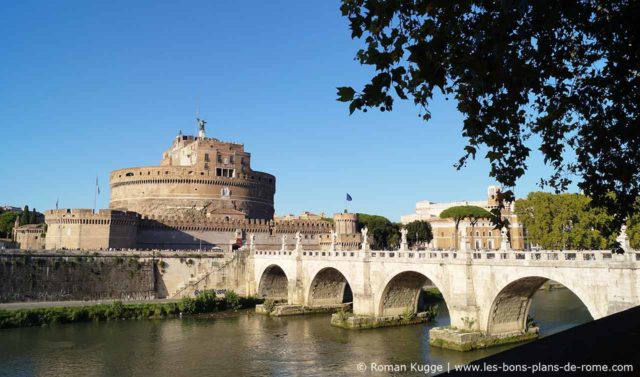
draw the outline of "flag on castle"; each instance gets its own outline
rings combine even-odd
[[[98,181],[98,177],[96,177],[96,187],[98,196],[100,194],[100,190]]]
[[[352,201],[352,198],[348,192],[346,195],[346,200],[348,201]]]

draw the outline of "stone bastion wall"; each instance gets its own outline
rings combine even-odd
[[[242,212],[250,219],[272,219],[274,214],[274,200],[276,181],[275,176],[265,173],[252,171],[246,174],[239,173],[234,177],[217,176],[215,170],[198,170],[188,166],[154,166],[152,167],[138,167],[116,170],[110,173],[110,184],[111,194],[109,208],[132,211],[151,217],[160,217],[184,213],[194,209],[215,214],[216,211],[233,210]]]
[[[176,297],[183,287],[194,281],[201,281],[207,288],[219,290],[228,289],[233,290],[240,294],[246,294],[244,274],[247,256],[243,253],[192,253],[108,252],[61,252],[45,251],[32,253],[4,251],[0,253],[0,302],[51,301],[98,300],[102,299],[139,300]]]

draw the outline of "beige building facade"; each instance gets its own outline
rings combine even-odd
[[[434,238],[430,244],[430,248],[445,250],[464,247],[468,250],[499,250],[503,245],[503,235],[501,229],[496,229],[489,219],[480,219],[475,224],[468,220],[463,220],[459,223],[457,237],[454,219],[440,219],[440,213],[448,208],[456,206],[477,206],[490,211],[498,206],[498,196],[501,188],[497,186],[489,186],[487,190],[487,199],[482,201],[465,201],[442,203],[435,203],[428,201],[421,201],[416,204],[416,212],[401,217],[401,223],[405,225],[413,221],[426,221],[431,224]],[[526,241],[524,229],[513,211],[513,204],[507,205],[502,211],[503,218],[509,221],[510,226],[506,235],[509,248],[516,250],[528,249],[528,245]]]
[[[29,250],[40,250],[45,249],[46,231],[46,225],[42,223],[40,224],[29,224],[14,227],[13,232],[15,242],[20,249]]]

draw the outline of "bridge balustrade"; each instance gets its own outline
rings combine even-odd
[[[551,250],[529,251],[463,251],[441,250],[405,251],[393,250],[379,250],[373,251],[356,250],[352,251],[344,250],[303,250],[299,251],[292,250],[256,250],[252,252],[257,256],[278,257],[294,257],[298,255],[304,258],[322,258],[326,259],[341,258],[362,258],[369,257],[373,259],[388,259],[419,260],[423,263],[450,260],[453,264],[455,260],[471,260],[477,263],[489,264],[498,263],[543,263],[552,261],[559,263],[607,263],[617,261],[640,262],[640,251],[632,251],[622,255],[614,255],[611,251],[601,250],[569,251]]]

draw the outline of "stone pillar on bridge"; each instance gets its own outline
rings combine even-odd
[[[459,246],[459,250],[462,252],[467,252],[469,249],[467,243],[466,226],[462,226],[459,233],[459,239],[460,237]]]

